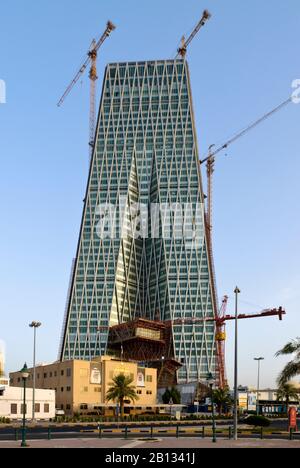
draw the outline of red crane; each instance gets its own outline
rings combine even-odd
[[[226,322],[235,320],[235,315],[226,315],[226,311],[228,302],[228,296],[224,296],[221,307],[217,318],[197,318],[177,319],[173,321],[165,322],[167,326],[186,325],[196,325],[205,322],[216,322],[216,333],[217,359],[217,387],[223,388],[228,385],[226,373],[225,356],[226,330],[225,331]],[[281,322],[286,312],[281,306],[279,309],[266,309],[259,313],[251,314],[242,314],[238,315],[238,320],[272,317],[277,316]]]

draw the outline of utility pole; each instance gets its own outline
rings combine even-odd
[[[35,419],[35,399],[36,379],[36,332],[38,328],[42,325],[40,322],[33,321],[28,327],[33,328],[34,332],[34,338],[33,357],[33,391],[32,410],[32,420],[34,423]]]
[[[264,358],[265,357],[261,357],[257,358],[254,358],[254,361],[257,361],[258,365],[258,372],[257,389],[257,415],[259,415],[259,400],[260,382],[260,365],[262,360],[263,362]]]
[[[237,286],[234,292],[235,294],[235,352],[234,375],[234,432],[233,436],[234,440],[238,440],[238,296],[241,292],[239,288]]]

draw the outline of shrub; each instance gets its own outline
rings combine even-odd
[[[245,420],[245,424],[252,426],[259,427],[269,427],[270,425],[270,420],[262,416],[250,416]]]
[[[11,422],[9,418],[2,417],[1,419],[0,417],[0,424],[10,424]]]

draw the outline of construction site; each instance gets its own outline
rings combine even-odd
[[[143,306],[132,308],[126,304],[138,286],[128,280],[132,268],[130,258],[121,260],[124,264],[123,295],[118,292],[118,284],[114,284],[112,290],[118,298],[110,303],[111,312],[98,311],[97,319],[90,313],[81,309],[75,313],[74,298],[79,289],[80,247],[84,240],[84,229],[82,228],[78,251],[73,266],[63,329],[62,341],[59,356],[60,360],[84,358],[88,359],[100,354],[108,353],[129,361],[134,361],[158,370],[158,388],[165,388],[179,383],[178,374],[183,366],[198,366],[196,372],[186,373],[187,377],[182,377],[181,383],[197,382],[205,384],[205,372],[213,371],[216,387],[223,388],[228,386],[226,367],[226,324],[240,320],[277,318],[281,321],[286,313],[283,307],[273,308],[247,314],[236,314],[228,310],[228,297],[219,298],[217,291],[217,276],[215,272],[213,250],[213,209],[214,175],[217,160],[230,146],[287,106],[291,102],[290,98],[275,107],[218,147],[210,146],[206,157],[200,160],[198,154],[199,190],[205,200],[204,227],[204,244],[207,254],[208,288],[211,295],[209,313],[199,309],[184,313],[180,309],[175,313],[166,313],[162,306],[163,301],[156,302],[154,306]],[[101,136],[101,117],[97,120],[96,86],[98,81],[97,60],[100,49],[117,28],[110,20],[99,40],[93,40],[85,61],[59,101],[59,108],[88,68],[90,83],[90,124],[89,147],[91,168],[89,185],[85,201],[84,226],[88,204],[91,196],[95,161],[104,157],[101,152],[103,136]],[[189,333],[193,336],[204,334],[206,327],[212,326],[213,334],[210,345],[207,345],[207,357],[200,358],[206,363],[200,362],[196,343],[191,353],[192,358],[183,361],[179,336]],[[209,26],[211,15],[206,9],[188,39],[183,37],[176,56],[172,61],[177,65],[185,66],[189,47],[203,29]],[[80,320],[90,323],[95,319],[89,330],[78,332],[83,323],[75,324],[75,320]],[[205,168],[207,178],[206,193],[202,192],[201,173]],[[107,284],[110,266],[107,262],[102,285],[104,295],[106,294],[103,284]],[[126,91],[119,105],[115,94],[114,105],[124,106]],[[114,260],[115,269],[120,262],[120,252]],[[113,74],[120,72],[108,71],[107,80],[112,80]],[[159,68],[160,64],[149,64],[148,67]],[[102,98],[102,104],[105,109],[105,93]],[[100,182],[93,190],[101,190]],[[119,90],[114,93],[123,93],[119,82]],[[109,94],[108,85],[103,92]],[[112,273],[117,277],[119,270]],[[189,278],[185,286],[189,288]],[[130,64],[123,67],[130,69]],[[184,352],[189,356],[189,349]],[[92,344],[92,334],[95,338]]]

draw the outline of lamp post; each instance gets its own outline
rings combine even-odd
[[[213,373],[209,373],[207,378],[207,382],[210,388],[210,392],[212,409],[212,419],[213,437],[212,442],[215,443],[217,442],[216,435],[216,430],[215,411],[214,398],[213,391],[213,387],[215,383],[215,380],[212,374]]]
[[[264,357],[260,357],[258,358],[254,358],[254,361],[257,361],[258,365],[258,372],[257,389],[257,414],[258,416],[260,411],[259,408],[259,399],[260,381],[260,364],[264,359]]]
[[[234,440],[238,440],[238,296],[241,292],[239,288],[237,286],[234,292],[235,294],[235,351],[234,374],[234,425],[233,436]]]
[[[43,325],[39,322],[34,321],[28,325],[31,329],[32,327],[34,331],[34,338],[33,357],[33,386],[32,411],[32,420],[35,421],[35,399],[36,379],[36,330]]]
[[[23,416],[22,435],[22,440],[21,447],[25,448],[29,446],[27,445],[26,440],[26,392],[26,382],[29,376],[28,368],[26,363],[25,362],[23,369],[21,370],[21,374],[23,382]]]

